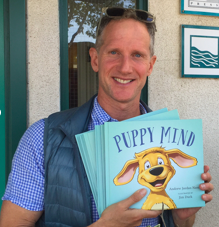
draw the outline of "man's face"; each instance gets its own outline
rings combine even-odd
[[[111,21],[106,27],[102,35],[103,43],[98,53],[94,48],[90,50],[92,69],[99,74],[99,84],[98,99],[99,103],[114,103],[112,102],[126,103],[134,101],[139,102],[141,91],[145,84],[147,77],[151,74],[156,58],[156,56],[150,57],[150,49],[149,51],[150,39],[149,34],[144,24],[133,19],[125,19],[118,21]]]

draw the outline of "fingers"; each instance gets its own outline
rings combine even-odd
[[[204,173],[207,173],[209,170],[210,169],[208,165],[204,165]]]
[[[141,189],[137,191],[136,192],[126,199],[122,201],[121,202],[125,209],[126,207],[127,209],[131,206],[139,201],[146,195],[147,191],[146,189]]]
[[[202,196],[202,201],[203,199],[206,203],[211,201],[213,198],[214,197],[210,194],[205,194],[203,195]]]
[[[130,209],[129,207],[131,206],[142,199],[147,193],[147,190],[145,189],[141,189],[137,191],[128,198],[122,201],[121,200],[122,205],[125,209],[125,210],[127,209],[130,215],[131,216],[135,216],[137,220],[140,220],[144,218],[153,218],[158,216],[163,211],[152,211],[141,209]]]
[[[213,184],[210,183],[210,182],[212,178],[210,173],[209,172],[209,168],[210,170],[209,166],[205,165],[204,168],[204,172],[201,176],[202,180],[204,180],[205,183],[202,184],[198,187],[203,191],[205,191],[205,194],[202,195],[202,201],[203,199],[206,203],[211,201],[213,198],[214,197],[210,194],[207,193],[210,193],[214,188]]]
[[[201,176],[202,180],[204,180],[205,183],[204,183],[200,185],[200,189],[206,192],[207,193],[211,192],[214,188],[213,184],[210,183],[210,182],[212,178],[210,173],[209,172],[209,166],[205,165],[204,168],[204,172]]]
[[[207,183],[209,183],[210,182],[212,178],[210,173],[208,172],[204,173],[201,175],[202,180],[203,180]]]
[[[139,226],[144,218],[153,218],[158,216],[161,212],[162,211],[151,211],[139,209],[134,209],[128,208],[131,206],[142,199],[146,194],[147,193],[146,189],[140,189],[133,194],[128,198],[117,203],[113,204],[105,209],[102,214],[101,217],[98,222],[100,224],[97,226],[103,226],[102,224],[104,223],[104,226],[114,227],[120,226],[118,227],[133,226]]]
[[[150,210],[136,209],[135,209],[133,213],[133,215],[135,211],[136,212],[136,216],[137,214],[139,219],[150,218],[155,218],[161,214],[163,212],[160,210],[153,210],[155,211]]]
[[[203,180],[207,183],[211,181],[212,178],[210,173],[209,172],[210,168],[208,167],[210,166],[204,165],[204,172],[201,176],[202,180]]]
[[[203,192],[204,190],[206,194],[207,193],[211,192],[214,188],[213,184],[209,183],[204,183],[200,185],[199,187]]]

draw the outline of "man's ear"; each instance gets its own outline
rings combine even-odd
[[[98,72],[99,69],[98,64],[98,54],[96,49],[92,47],[89,49],[89,53],[91,58],[91,65],[94,71],[97,72]]]
[[[153,55],[150,60],[150,64],[149,62],[150,66],[148,72],[148,76],[152,73],[154,64],[155,64],[157,57],[154,55]]]

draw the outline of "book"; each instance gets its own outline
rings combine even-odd
[[[141,201],[133,205],[132,208],[153,210],[162,209],[163,204],[165,209],[170,209],[192,207],[200,207],[206,205],[201,199],[202,192],[199,188],[199,184],[203,182],[200,177],[203,170],[204,163],[203,159],[202,126],[201,120],[180,120],[177,110],[171,111],[165,109],[143,115],[121,122],[108,122],[103,125],[95,127],[95,130],[76,135],[76,138],[94,198],[99,216],[107,206],[120,201],[128,197],[140,188],[147,188],[147,194]]]
[[[97,126],[95,129],[96,151],[96,162],[97,174],[98,196],[99,194],[98,201],[98,206],[100,210],[99,213],[102,213],[105,208],[107,207],[105,197],[106,199],[106,175],[105,170],[107,158],[105,153],[105,129],[104,131],[105,125],[100,125],[102,126]],[[133,118],[123,121],[124,122],[131,122],[135,120],[135,119],[139,121],[140,122],[147,122],[153,120],[158,120],[156,121],[165,120],[177,120],[179,119],[179,115],[177,110],[173,110],[166,112],[166,111],[162,113],[158,113],[151,115],[148,114],[139,116],[135,118]],[[118,124],[122,123],[120,122],[113,122]],[[120,127],[119,125],[117,126]],[[98,142],[101,141],[100,143]]]
[[[95,136],[96,132],[101,134],[99,126],[98,126],[94,132],[94,130],[90,131],[80,134],[76,135],[76,139],[79,147],[80,152],[85,168],[88,178],[88,179],[93,195],[96,205],[99,204],[97,203],[102,204],[102,196],[97,197],[97,182],[102,185],[101,181],[102,175],[98,174],[98,181],[97,178],[97,174],[101,167],[96,165],[96,158],[98,163],[101,163],[103,158],[102,159],[102,154],[100,146],[104,145],[102,144],[104,143],[98,143],[99,140],[103,140],[99,138],[95,142]],[[163,108],[153,112],[146,114],[138,116],[134,119],[138,120],[153,119],[179,119],[179,116],[177,110],[170,111],[168,112],[167,108]],[[99,149],[100,151],[98,155],[96,155],[96,154]],[[102,190],[99,190],[99,193],[102,194]],[[165,113],[164,115],[160,115],[158,114],[162,114]],[[127,119],[130,120],[134,120],[132,119]],[[96,207],[100,207],[100,204],[99,206]]]
[[[112,204],[120,201],[128,197],[140,188],[146,188],[148,192],[144,199],[133,205],[132,208],[139,208],[149,210],[161,210],[164,203],[164,209],[186,208],[193,207],[202,207],[206,203],[200,198],[204,192],[199,189],[199,185],[203,182],[201,178],[201,174],[204,166],[203,157],[202,120],[198,119],[193,120],[169,120],[141,122],[121,122],[117,124],[113,122],[104,124],[105,148],[105,153],[106,203],[106,207]]]

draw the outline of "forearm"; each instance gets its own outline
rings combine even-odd
[[[19,227],[17,226],[33,227],[36,225],[35,224],[40,217],[42,215],[43,211],[30,211],[23,208],[9,201],[4,200],[2,206],[0,217],[0,227]]]
[[[185,220],[176,219],[175,217],[173,218],[174,220],[175,227],[192,227],[194,223],[195,219],[195,215],[192,215],[192,216]]]
[[[106,224],[101,218],[99,219],[95,222],[88,226],[89,227],[103,227],[107,226],[107,222]]]

